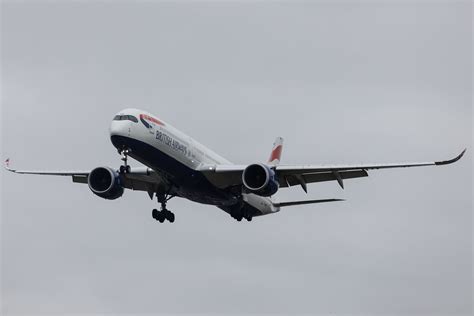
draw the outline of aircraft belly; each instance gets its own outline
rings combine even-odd
[[[189,167],[156,148],[146,143],[136,139],[128,137],[114,135],[110,137],[113,144],[116,148],[128,147],[131,151],[130,156],[147,166],[162,174],[175,186],[174,190],[178,193],[179,196],[199,203],[226,206],[234,204],[238,202],[237,198],[233,195],[212,185],[206,177],[200,172]]]

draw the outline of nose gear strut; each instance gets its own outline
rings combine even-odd
[[[131,152],[131,150],[129,149],[123,149],[118,152],[120,153],[122,157],[121,160],[122,160],[124,164],[120,166],[120,173],[124,174],[125,173],[130,173],[131,171],[131,169],[129,165],[128,164],[128,156]]]

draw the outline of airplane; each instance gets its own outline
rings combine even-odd
[[[461,159],[466,149],[453,159],[441,161],[413,163],[341,165],[280,165],[283,143],[282,137],[276,138],[268,161],[264,163],[258,162],[245,165],[237,165],[232,163],[172,126],[168,123],[145,111],[129,108],[121,111],[114,116],[109,129],[111,142],[121,156],[123,163],[118,170],[110,167],[98,167],[92,170],[82,171],[32,171],[11,169],[7,158],[4,167],[9,171],[19,174],[50,175],[55,176],[71,176],[73,182],[86,184],[94,194],[104,199],[113,200],[120,198],[127,189],[147,192],[152,201],[155,196],[161,205],[160,210],[152,209],[152,217],[162,224],[166,220],[173,223],[176,215],[167,208],[167,202],[174,197],[184,198],[195,202],[217,206],[238,221],[246,220],[251,221],[253,217],[277,213],[284,207],[320,203],[342,201],[342,199],[328,199],[282,202],[273,202],[272,197],[281,188],[300,186],[307,193],[307,184],[328,181],[336,181],[344,190],[344,180],[368,176],[368,170],[379,169],[448,165]],[[146,166],[132,169],[128,163],[129,156]]]

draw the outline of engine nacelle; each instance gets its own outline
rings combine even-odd
[[[89,187],[93,193],[100,197],[107,199],[112,200],[116,199],[122,196],[124,192],[124,188],[121,183],[121,179],[119,173],[110,168],[106,167],[98,167],[91,171],[88,177],[88,183]]]
[[[254,164],[247,166],[243,172],[242,177],[243,183],[246,189],[252,193],[262,196],[270,196],[276,193],[279,188],[279,184],[276,178],[274,170],[268,166],[261,164]]]

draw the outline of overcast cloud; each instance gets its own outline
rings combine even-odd
[[[160,224],[151,218],[151,209],[158,205],[142,192],[126,192],[121,200],[107,201],[94,196],[86,185],[74,184],[69,178],[24,176],[1,172],[1,314],[144,313],[282,313],[471,314],[472,304],[472,5],[470,1],[446,1],[226,2],[24,2],[3,1],[1,6],[2,158],[11,157],[13,167],[28,169],[91,169],[99,165],[119,166],[120,158],[109,140],[108,127],[115,113],[128,106],[150,111],[236,163],[251,163],[267,159],[275,136],[286,138],[282,163],[341,163],[419,161],[451,158],[468,146],[467,155],[458,163],[448,167],[372,171],[369,178],[347,181],[343,192],[336,183],[312,184],[307,195],[299,188],[280,190],[275,199],[346,198],[346,202],[288,208],[277,214],[239,223],[215,207],[174,199],[168,204],[178,217],[174,224]]]

